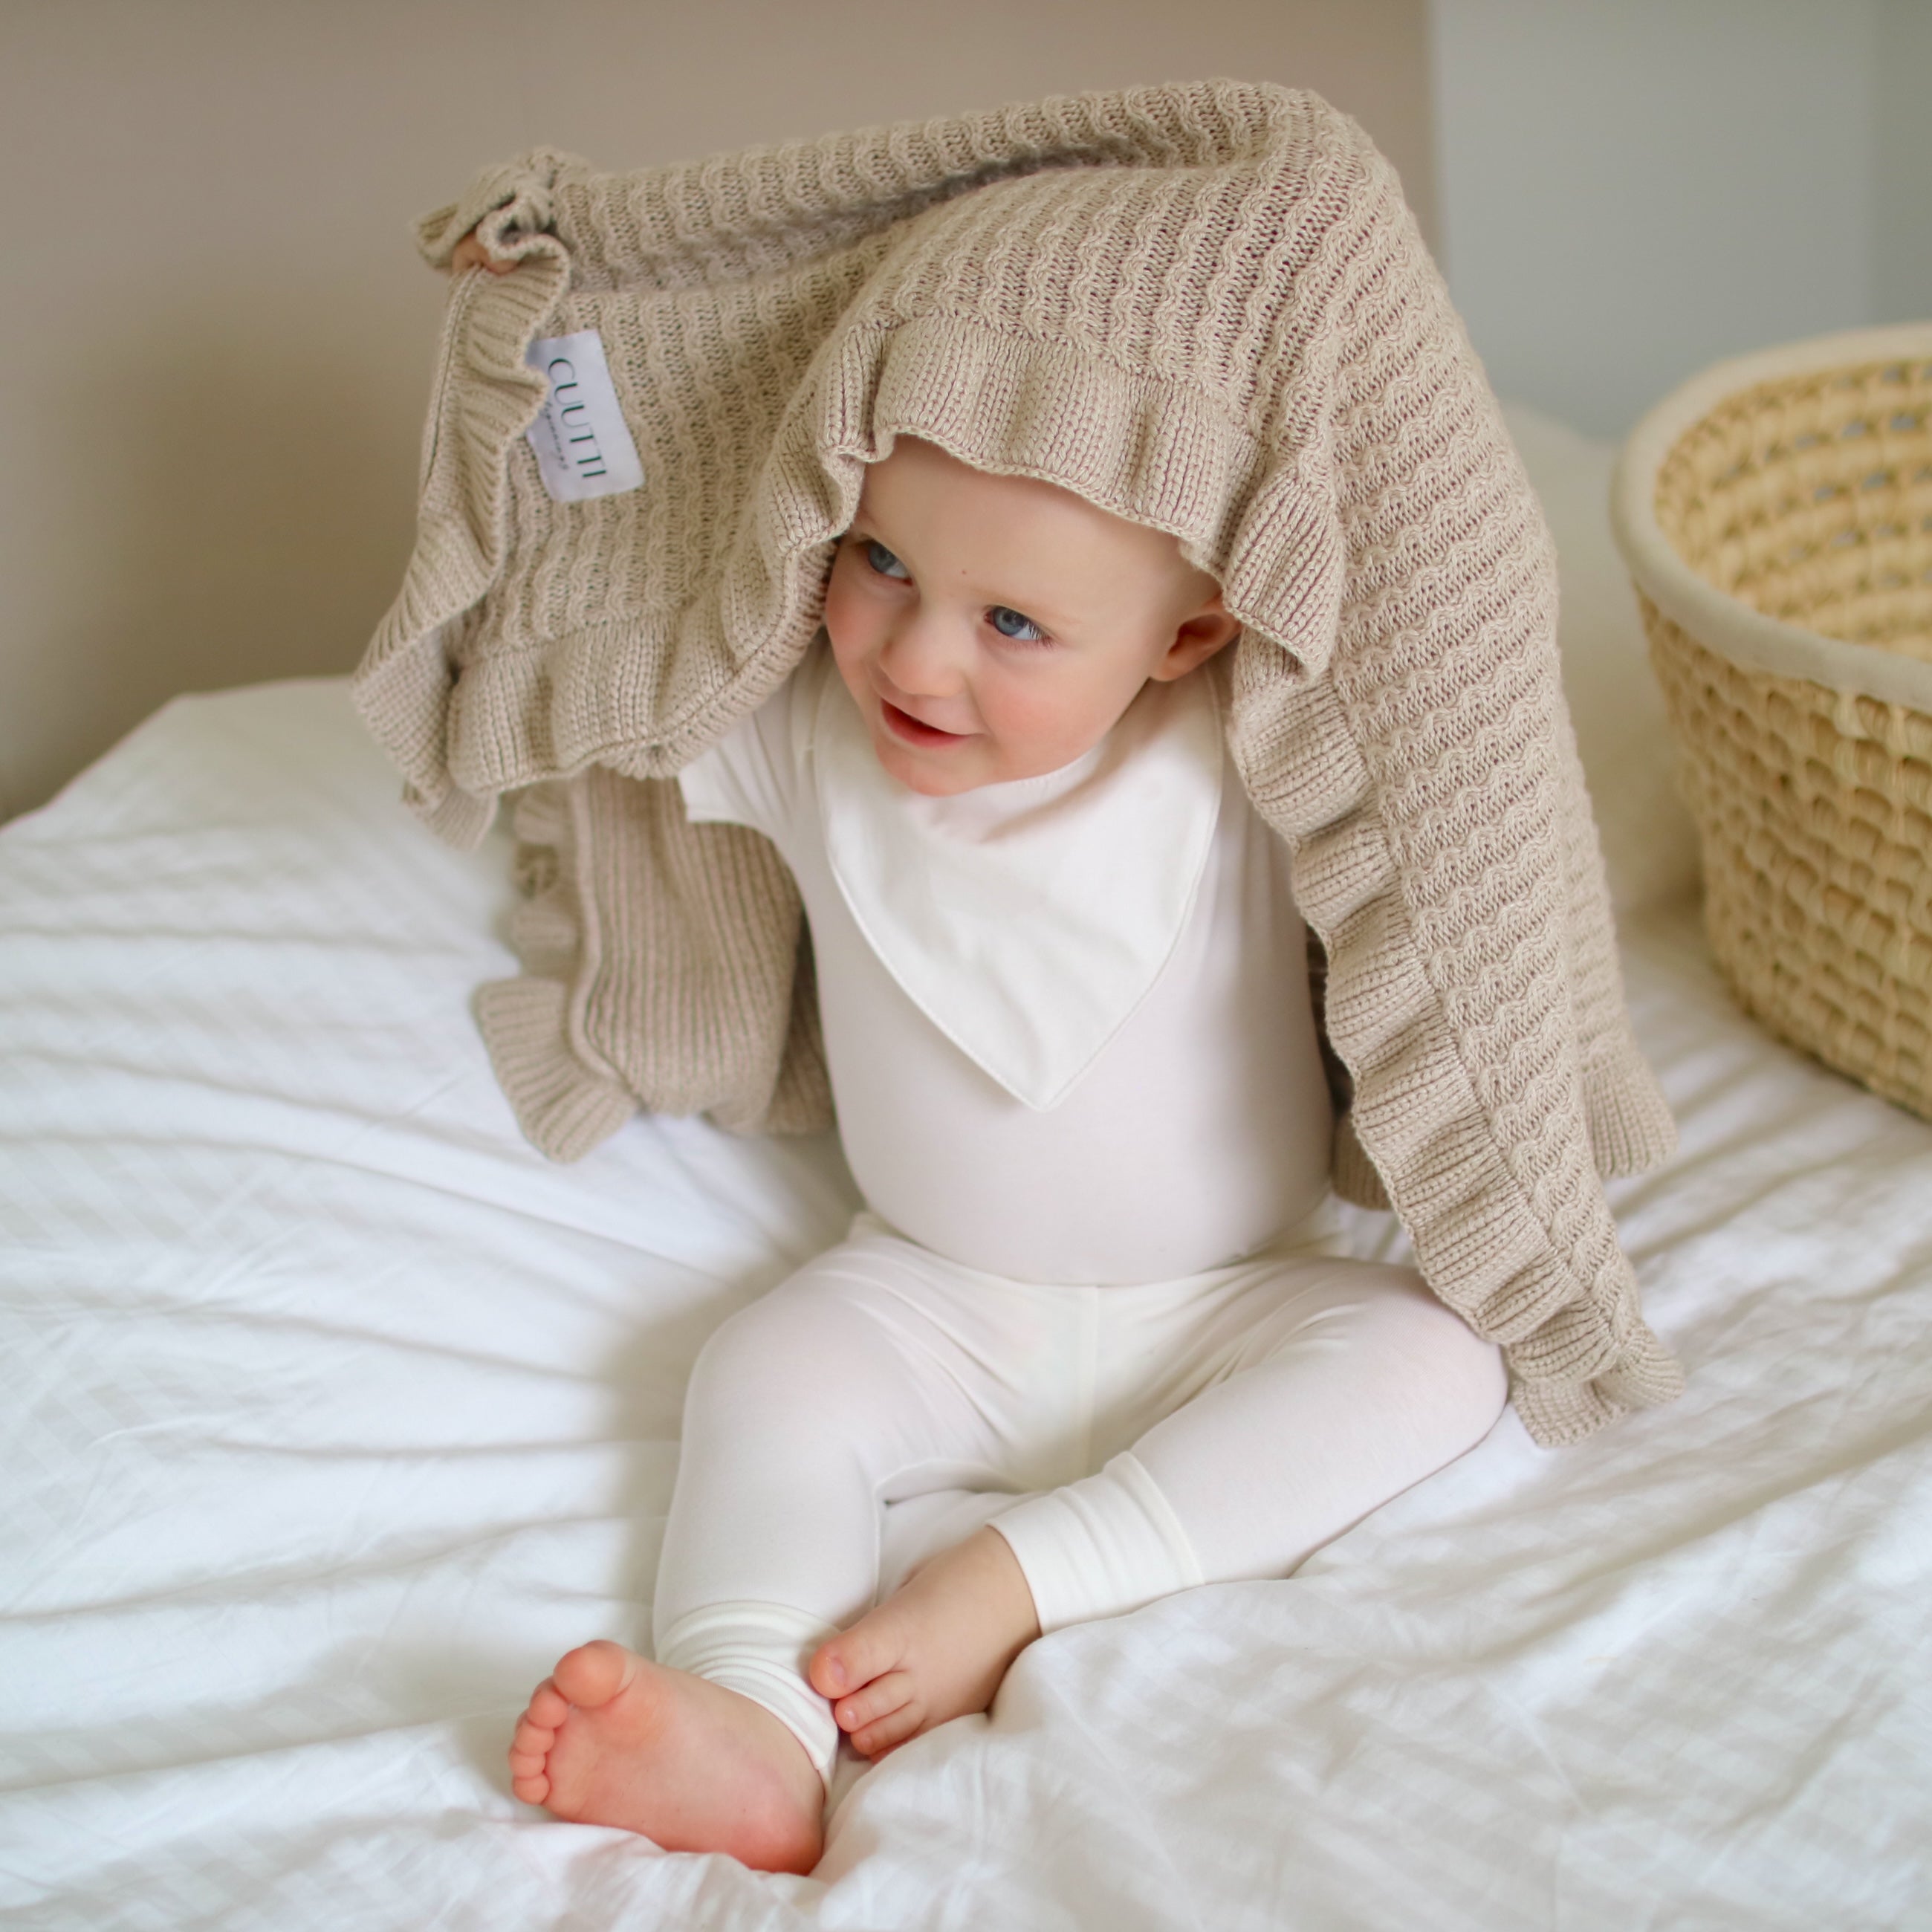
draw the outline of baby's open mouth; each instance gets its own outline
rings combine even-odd
[[[888,727],[904,741],[917,746],[935,746],[962,741],[970,734],[950,732],[926,724],[889,701],[880,698],[882,710]]]

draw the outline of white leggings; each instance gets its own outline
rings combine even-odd
[[[1044,1631],[1126,1611],[1204,1582],[1285,1576],[1322,1544],[1477,1443],[1495,1423],[1506,1395],[1500,1355],[1430,1294],[1413,1270],[1334,1258],[1286,1242],[1238,1264],[1167,1283],[1101,1287],[1018,1283],[944,1261],[862,1213],[846,1239],[718,1328],[698,1360],[686,1402],[682,1456],[660,1562],[654,1618],[658,1660],[730,1686],[765,1706],[789,1725],[828,1780],[838,1736],[829,1706],[802,1676],[812,1650],[889,1592],[917,1562],[992,1520],[1022,1564]]]

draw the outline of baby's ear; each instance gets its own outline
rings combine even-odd
[[[1172,645],[1152,674],[1156,681],[1174,681],[1204,662],[1240,635],[1243,626],[1226,610],[1218,595],[1178,626]]]

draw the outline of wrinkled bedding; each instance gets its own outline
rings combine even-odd
[[[1683,1124],[1678,1160],[1612,1192],[1654,1324],[1688,1366],[1689,1394],[1568,1451],[1538,1451],[1516,1423],[1277,1582],[1210,1587],[1034,1646],[987,1718],[948,1725],[842,1786],[825,1861],[812,1877],[773,1879],[528,1811],[509,1798],[501,1754],[514,1713],[560,1650],[596,1634],[642,1640],[686,1371],[711,1326],[842,1232],[853,1196],[834,1144],[736,1140],[697,1121],[638,1119],[577,1166],[550,1166],[519,1139],[466,1011],[475,984],[508,971],[508,847],[452,854],[410,820],[332,681],[176,700],[46,808],[0,831],[0,1914],[10,1928],[1872,1928],[1932,1922],[1932,1129],[1774,1046],[1728,1004],[1684,908],[1629,922],[1626,968],[1639,1030]],[[1359,1252],[1400,1249],[1382,1217],[1351,1220]]]

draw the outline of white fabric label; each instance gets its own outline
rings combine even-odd
[[[547,379],[548,391],[542,410],[525,435],[537,458],[544,485],[553,500],[580,501],[637,489],[644,482],[641,464],[616,398],[601,338],[595,329],[566,335],[532,340],[526,354],[526,364]]]

